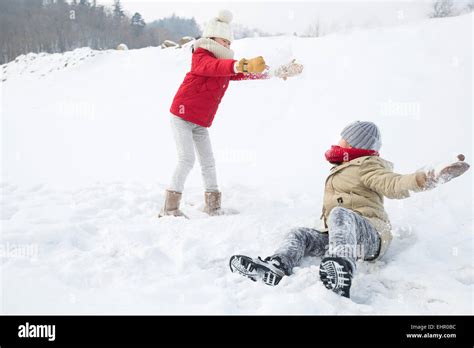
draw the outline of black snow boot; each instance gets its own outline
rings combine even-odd
[[[324,257],[321,262],[319,272],[320,278],[326,288],[331,290],[336,293],[342,296],[349,298],[350,296],[350,290],[352,279],[353,274],[353,270],[350,262],[340,257]]]
[[[229,265],[232,272],[237,273],[254,281],[262,281],[268,285],[274,286],[278,284],[282,278],[286,274],[282,264],[281,260],[278,256],[274,257],[268,257],[263,260],[259,257],[257,259],[253,259],[247,256],[241,255],[235,255],[230,258]]]

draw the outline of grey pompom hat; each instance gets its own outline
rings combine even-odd
[[[355,121],[344,128],[341,133],[342,138],[348,142],[352,147],[370,150],[374,150],[379,151],[382,145],[381,140],[381,135],[380,131],[376,125],[372,122],[366,121]]]

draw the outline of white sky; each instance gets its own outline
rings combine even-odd
[[[174,1],[146,0],[121,0],[124,8],[128,13],[140,12],[147,23],[173,14],[185,17],[195,17],[200,26],[210,18],[216,16],[219,9],[225,8],[231,10],[234,15],[234,22],[253,28],[257,28],[272,33],[303,33],[318,17],[327,29],[336,24],[343,27],[347,25],[359,26],[390,25],[419,20],[427,17],[431,6],[431,0],[378,1],[374,0],[364,1],[351,0],[341,1],[268,1],[264,0],[252,1],[188,1],[184,2]],[[98,3],[110,5],[114,0],[98,0]]]

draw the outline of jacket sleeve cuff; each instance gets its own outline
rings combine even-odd
[[[427,178],[426,173],[422,172],[416,172],[415,175],[416,182],[419,189],[420,190],[424,190],[426,186],[426,184]]]
[[[405,175],[408,184],[407,186],[408,190],[415,192],[425,191],[426,176],[424,172],[416,172],[416,173]]]
[[[238,61],[235,61],[233,67],[234,73],[239,73],[238,68],[237,70],[238,66]]]

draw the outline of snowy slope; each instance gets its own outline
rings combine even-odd
[[[190,50],[149,48],[138,50],[97,52],[84,49],[60,55],[38,55],[2,66],[2,132],[1,237],[1,312],[6,313],[303,313],[307,314],[374,313],[473,313],[472,169],[461,178],[430,192],[420,193],[405,201],[387,201],[386,206],[394,225],[395,240],[385,258],[375,263],[360,264],[352,292],[352,301],[336,296],[324,288],[318,278],[318,258],[309,258],[275,289],[243,279],[229,272],[227,261],[233,253],[268,256],[291,226],[312,225],[320,215],[324,180],[330,167],[322,153],[339,139],[339,131],[351,120],[372,120],[381,127],[383,139],[382,157],[394,162],[396,171],[407,174],[425,165],[436,164],[463,152],[472,163],[472,15],[445,19],[429,20],[416,24],[315,38],[275,37],[237,40],[233,45],[237,57],[263,55],[272,68],[295,58],[306,66],[303,75],[286,81],[278,80],[232,82],[211,129],[224,205],[240,210],[240,215],[209,218],[199,211],[203,196],[198,165],[192,172],[186,186],[183,210],[194,219],[155,219],[176,160],[167,109],[190,64]],[[23,246],[32,246],[31,258],[12,255]]]
[[[2,81],[5,82],[11,76],[15,78],[19,76],[25,78],[27,74],[31,76],[35,79],[43,77],[55,71],[61,70],[81,65],[89,59],[89,58],[106,53],[111,51],[96,51],[86,47],[60,54],[36,53],[26,54],[19,56],[14,60],[6,64],[2,65]]]

